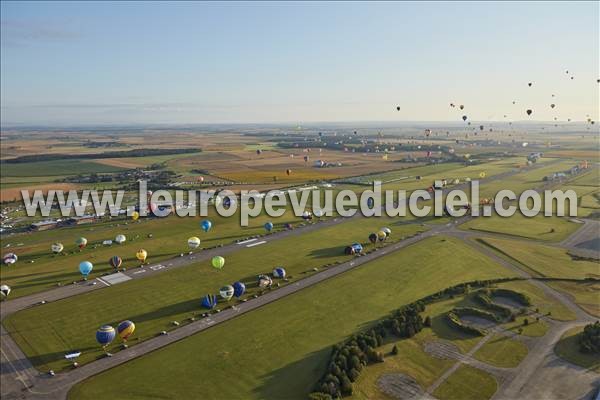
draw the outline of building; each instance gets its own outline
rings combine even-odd
[[[42,221],[30,224],[30,230],[35,231],[42,231],[56,228],[58,225],[58,221],[54,220],[45,220],[47,221]]]

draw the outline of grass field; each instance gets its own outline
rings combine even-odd
[[[548,325],[542,320],[536,320],[535,317],[529,316],[517,316],[515,321],[504,324],[503,325],[504,328],[512,331],[517,333],[520,331],[521,335],[533,337],[540,337],[545,335],[548,330]],[[528,319],[528,325],[523,324],[525,319]]]
[[[522,241],[512,240],[485,238],[483,241],[494,248],[499,250],[513,259],[517,261],[532,274],[539,277],[568,278],[582,279],[588,277],[600,277],[600,267],[597,262],[585,261],[575,261],[568,255],[565,249],[527,242]]]
[[[600,359],[598,355],[590,354],[586,354],[579,351],[578,338],[579,334],[583,331],[583,327],[577,327],[566,332],[563,336],[556,344],[554,350],[557,355],[567,361],[580,366],[600,373]]]
[[[577,304],[590,314],[596,317],[600,318],[600,283],[592,281],[584,282],[558,281],[548,282],[549,285],[572,296]]]
[[[116,167],[95,162],[80,160],[59,160],[55,161],[32,162],[24,163],[16,163],[12,164],[6,163],[2,163],[1,172],[2,177],[26,177],[49,176],[55,176],[57,177],[71,175],[97,173],[109,173],[122,171],[125,168]]]
[[[352,242],[364,240],[382,221],[378,219],[355,219],[343,224],[318,230],[304,235],[283,239],[252,248],[246,248],[226,256],[226,267],[220,271],[213,269],[209,261],[166,272],[156,277],[132,281],[21,312],[9,317],[5,325],[20,343],[33,358],[35,364],[45,368],[59,369],[65,365],[60,353],[76,348],[86,351],[79,361],[86,362],[100,354],[100,350],[94,343],[93,333],[101,324],[116,323],[128,317],[136,322],[138,339],[152,338],[159,331],[172,327],[171,321],[181,321],[200,311],[200,297],[208,293],[217,293],[221,286],[240,280],[250,283],[256,282],[256,276],[261,273],[270,273],[274,267],[282,265],[290,276],[297,278],[317,267],[337,261],[349,259],[343,252],[344,247]],[[418,225],[391,225],[396,241],[402,236],[424,229]],[[250,284],[247,297],[256,291]],[[39,322],[49,320],[53,321],[48,324]],[[95,309],[90,313],[85,310]]]
[[[462,225],[459,229],[465,229],[485,232],[496,233],[551,242],[561,241],[577,230],[581,225],[569,221],[567,218],[538,216],[529,218],[524,216],[518,212],[509,218],[505,218],[495,215],[488,217],[478,217]]]
[[[430,293],[465,280],[490,278],[506,275],[506,271],[454,239],[431,238],[424,242],[387,256],[352,271],[222,324],[202,333],[94,377],[73,389],[70,397],[79,399],[96,398],[101,393],[126,394],[128,398],[167,397],[226,398],[230,399],[273,398],[304,399],[322,373],[331,345],[380,318],[395,308]],[[164,373],[155,365],[168,365],[173,375]],[[230,380],[231,370],[236,371],[236,380]],[[171,376],[180,376],[176,383]]]
[[[527,346],[521,342],[502,335],[495,335],[474,354],[474,358],[492,365],[505,368],[513,368],[518,366],[528,353]]]
[[[434,397],[440,400],[486,400],[491,398],[496,391],[498,385],[496,379],[488,373],[478,369],[466,365],[462,365],[441,385],[433,393]]]

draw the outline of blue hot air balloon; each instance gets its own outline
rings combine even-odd
[[[205,232],[207,232],[211,229],[212,225],[211,221],[207,220],[203,220],[200,225],[202,230]]]
[[[108,325],[104,325],[99,328],[96,333],[96,339],[99,344],[103,347],[105,347],[109,345],[114,339],[116,335],[116,331],[115,330],[112,326]]]
[[[282,267],[276,267],[273,271],[273,276],[277,278],[281,278],[282,279],[286,277],[286,272],[284,268]]]
[[[362,244],[358,243],[355,243],[351,245],[351,246],[355,253],[361,253],[363,251],[363,247]]]
[[[244,283],[237,281],[239,282],[236,282],[232,285],[234,289],[234,296],[238,298],[242,296],[245,292],[246,288]]]
[[[84,279],[87,279],[88,276],[91,272],[93,268],[93,264],[91,262],[87,261],[84,261],[79,264],[79,270],[82,275],[83,275]]]
[[[272,222],[268,222],[264,224],[264,228],[268,231],[270,232],[273,228],[274,226]]]
[[[206,295],[206,296],[202,298],[201,303],[202,307],[209,309],[211,309],[215,308],[218,302],[218,299],[216,295]]]

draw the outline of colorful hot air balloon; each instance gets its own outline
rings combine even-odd
[[[119,336],[123,342],[126,342],[130,336],[134,333],[135,329],[135,325],[132,321],[126,320],[121,322],[120,322],[117,327],[117,332]]]
[[[139,249],[136,253],[136,258],[142,263],[144,263],[146,259],[148,254],[146,250],[144,249]]]
[[[234,289],[234,296],[237,298],[241,297],[245,292],[246,291],[246,287],[244,283],[239,281],[237,282],[236,282],[232,285]]]
[[[204,296],[201,301],[202,308],[203,307],[208,309],[212,309],[215,308],[218,302],[218,298],[214,295],[209,295],[211,294]]]
[[[201,228],[204,232],[208,232],[211,229],[212,225],[211,221],[207,220],[203,220],[200,224]]]
[[[391,230],[390,228],[386,227],[382,228],[381,227],[381,231],[383,231],[386,235],[388,237],[390,236],[392,231]]]
[[[64,248],[63,244],[58,242],[51,244],[51,249],[53,253],[57,254],[62,252]]]
[[[126,236],[122,234],[120,234],[115,237],[115,242],[119,244],[121,244],[125,242],[126,240]]]
[[[88,242],[86,238],[82,237],[79,237],[75,242],[75,244],[80,248],[78,249],[82,249],[86,247],[87,243]]]
[[[191,249],[195,249],[199,247],[201,242],[199,238],[197,237],[189,237],[187,241],[188,247]]]
[[[371,243],[373,243],[373,244],[377,242],[377,234],[375,233],[371,233],[368,238]]]
[[[99,344],[105,349],[114,339],[116,335],[115,329],[109,325],[104,325],[99,328],[96,333],[96,339]]]
[[[111,257],[109,261],[109,264],[116,270],[117,270],[121,267],[122,263],[122,259],[118,256],[114,255],[116,256]]]
[[[259,275],[258,280],[258,286],[261,288],[266,288],[271,286],[272,284],[272,278],[267,275]]]
[[[211,263],[213,267],[217,269],[221,269],[223,268],[225,263],[225,259],[221,256],[216,256],[212,258]]]
[[[84,261],[79,264],[79,270],[85,280],[86,279],[93,269],[93,265],[91,262],[87,261]]]
[[[139,212],[135,211],[131,214],[132,221],[133,219],[134,221],[138,220],[140,215]]]
[[[383,241],[387,238],[387,234],[383,231],[381,230],[376,233],[378,241],[382,242]]]
[[[277,267],[273,269],[273,276],[276,278],[280,278],[282,279],[286,277],[286,272],[284,268],[282,267]]]
[[[2,297],[8,297],[11,291],[11,289],[8,285],[2,284],[4,285],[0,285],[0,295],[2,295]]]
[[[228,301],[233,297],[235,291],[233,286],[229,285],[228,285],[221,287],[219,292],[221,297],[225,300]]]
[[[18,260],[18,256],[14,253],[6,253],[2,258],[4,264],[7,265],[11,265],[17,262]]]
[[[264,228],[269,232],[273,229],[274,226],[272,222],[268,222],[264,224]]]

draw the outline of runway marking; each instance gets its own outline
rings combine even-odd
[[[165,268],[165,266],[160,264],[157,265],[149,267],[151,270],[155,271]]]
[[[141,270],[135,271],[132,273],[135,274],[145,273],[147,271],[144,269]]]
[[[258,242],[246,245],[247,249],[248,248],[260,245],[267,243],[267,241],[262,241]]]
[[[95,278],[102,283],[107,286],[111,286],[111,285],[102,279],[100,278]]]
[[[255,238],[251,239],[250,239],[236,243],[239,245],[241,245],[252,242],[258,240]]]

